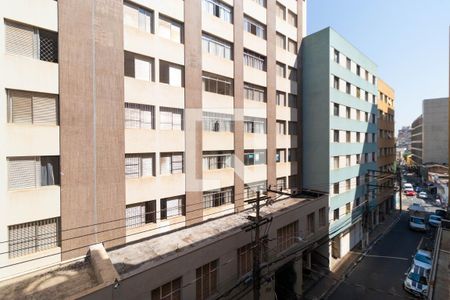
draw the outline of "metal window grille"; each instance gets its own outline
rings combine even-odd
[[[296,237],[298,237],[298,223],[297,221],[278,229],[277,232],[277,247],[279,252],[283,251],[289,248],[293,245],[294,245],[296,241]]]
[[[266,119],[262,118],[250,117],[244,117],[244,131],[247,133],[256,133],[265,134],[266,132]]]
[[[262,102],[266,102],[266,92],[265,88],[250,84],[245,83],[244,86],[244,98],[251,100]]]
[[[132,178],[137,178],[147,176],[154,176],[154,170],[153,166],[154,156],[153,154],[126,154],[125,159],[125,176],[127,179]]]
[[[184,126],[183,125],[184,118],[183,120],[183,109],[173,108],[164,107],[160,107],[160,129],[167,130],[183,130]]]
[[[244,49],[244,64],[253,68],[264,71],[266,70],[266,58],[263,56],[251,51]]]
[[[232,79],[227,78],[208,73],[204,73],[202,77],[202,83],[204,92],[205,91],[219,94],[232,96],[233,94],[233,83]]]
[[[60,246],[60,222],[58,217],[49,219],[25,223],[8,226],[8,249],[9,257],[12,258],[21,256]]]
[[[203,208],[217,207],[226,204],[230,203],[234,203],[234,191],[233,187],[229,187],[219,190],[209,191],[203,192]]]
[[[252,199],[256,197],[256,192],[258,191],[265,192],[267,188],[267,182],[265,181],[258,181],[260,182],[256,182],[245,184],[244,189],[244,200]]]
[[[225,114],[210,112],[203,112],[203,128],[205,131],[224,132],[233,132],[234,128],[233,121],[233,115]]]
[[[44,30],[40,29],[38,29],[39,41],[39,59],[44,61],[53,62],[58,62],[58,37],[57,33]]]
[[[232,153],[210,153],[208,154],[204,154],[203,157],[203,166],[204,170],[222,169],[225,168],[232,168]]]
[[[215,293],[217,292],[218,278],[218,259],[206,264],[201,267],[196,269],[196,299],[199,300],[207,299]]]
[[[177,300],[181,299],[181,277],[180,277],[161,286],[153,290],[152,291],[151,295],[151,299],[160,300]]]
[[[265,26],[256,21],[249,18],[245,16],[244,19],[244,29],[245,31],[264,39],[266,38],[266,31]]]
[[[286,181],[286,177],[280,177],[282,178],[277,178],[277,188],[278,190],[282,189],[280,190],[285,190],[287,186]]]
[[[133,103],[125,103],[125,128],[135,128],[154,129],[154,107],[150,105],[139,104]]]
[[[203,34],[202,39],[202,48],[205,53],[209,53],[219,57],[227,59],[231,59],[231,45],[228,43],[208,35]]]

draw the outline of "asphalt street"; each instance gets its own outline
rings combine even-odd
[[[419,245],[428,234],[411,231],[408,226],[408,214],[404,212],[399,222],[394,225],[390,231],[375,244],[371,250],[367,253],[356,267],[350,272],[348,276],[337,288],[328,299],[336,300],[365,299],[382,300],[393,299],[415,299],[413,296],[404,291],[402,286],[405,275],[412,262],[412,257]],[[408,199],[416,203],[417,199]]]

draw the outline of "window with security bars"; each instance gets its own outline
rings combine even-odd
[[[244,200],[248,200],[251,199],[256,198],[256,195],[257,191],[260,191],[261,193],[266,192],[267,188],[267,181],[260,181],[256,182],[248,183],[244,184]]]
[[[155,129],[154,122],[154,106],[141,104],[131,103],[125,103],[125,128],[134,128],[151,129]]]
[[[58,33],[27,25],[7,20],[5,23],[5,53],[19,55],[50,62],[58,62]]]
[[[140,203],[128,205],[126,207],[126,228],[133,228],[142,226],[149,223],[156,223],[156,200],[153,200]]]
[[[229,78],[217,75],[210,73],[203,72],[202,79],[202,83],[203,91],[220,94],[225,95],[233,96],[233,80]]]
[[[233,156],[232,152],[219,151],[217,152],[204,152],[203,155],[203,170],[212,170],[217,169],[232,168],[233,166]]]
[[[181,277],[178,278],[167,283],[151,291],[151,299],[154,300],[180,300],[181,298]]]
[[[169,198],[161,199],[160,202],[160,216],[161,220],[167,219],[173,217],[185,215],[185,196],[178,196]]]
[[[58,96],[56,95],[32,92],[13,90],[7,90],[8,102],[8,123],[21,124],[48,125],[58,125]]]
[[[147,153],[145,154],[125,154],[125,176],[127,179],[132,178],[137,178],[149,176],[154,176],[154,154]]]
[[[259,70],[264,71],[266,70],[266,57],[255,52],[251,51],[247,49],[244,49],[244,64],[248,66]]]
[[[124,1],[123,13],[124,11],[124,25],[136,28],[142,31],[150,33],[154,33],[154,15],[153,11],[147,9]]]
[[[220,1],[216,0],[202,0],[202,7],[203,11],[204,11],[225,21],[225,22],[232,23],[232,8],[229,6]]]
[[[208,263],[196,269],[196,300],[203,300],[208,299],[218,291],[218,259]]]
[[[60,245],[60,218],[52,218],[48,219],[7,226],[8,228],[8,250],[9,258],[13,258],[61,246]]]
[[[278,252],[281,252],[288,249],[296,243],[298,236],[298,222],[296,221],[294,222],[289,224],[285,226],[278,229],[277,232],[277,246]]]
[[[244,98],[247,99],[260,102],[266,102],[266,89],[263,87],[247,83],[244,83]]]
[[[183,153],[161,153],[160,156],[160,174],[162,175],[183,173]]]
[[[287,187],[287,182],[286,177],[279,177],[281,178],[277,178],[276,181],[277,190],[285,190]]]
[[[253,133],[266,134],[266,119],[262,118],[253,117],[249,117],[245,116],[244,119],[244,132],[249,133]]]
[[[266,26],[251,18],[247,16],[244,16],[244,31],[254,35],[263,39],[266,39]]]
[[[207,131],[220,132],[233,132],[234,128],[233,115],[228,114],[224,114],[212,112],[203,112],[203,130]]]
[[[228,187],[217,190],[207,191],[203,191],[203,207],[206,208],[217,207],[226,204],[230,203],[234,203],[234,187]]]
[[[41,157],[10,157],[7,159],[8,163],[8,186],[9,190],[32,188],[51,185],[60,185],[60,177],[59,156],[43,156]]]
[[[184,123],[183,110],[183,109],[178,108],[160,107],[160,129],[163,130],[183,130],[184,128],[183,121]]]

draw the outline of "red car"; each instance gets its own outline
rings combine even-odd
[[[411,190],[406,190],[408,191],[405,191],[406,196],[415,196],[415,192]]]

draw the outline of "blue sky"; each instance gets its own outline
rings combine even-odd
[[[450,15],[450,0],[308,0],[307,21],[307,30],[309,34],[329,26],[336,30],[377,64],[379,76],[395,89],[396,95],[396,130],[405,125],[409,125],[421,112],[422,99],[448,97],[449,93],[449,37]]]

